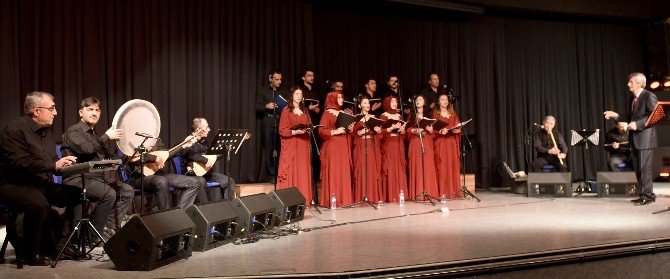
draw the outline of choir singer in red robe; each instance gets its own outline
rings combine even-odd
[[[435,158],[438,176],[438,186],[440,195],[444,195],[448,198],[459,198],[462,196],[460,190],[460,142],[461,130],[458,128],[454,128],[460,121],[446,93],[441,93],[438,98],[434,107],[433,118],[447,123],[448,125],[436,133],[435,146]]]
[[[319,201],[321,206],[330,207],[331,196],[334,194],[336,198],[338,207],[349,205],[352,203],[352,192],[351,175],[352,169],[351,146],[351,138],[344,127],[336,127],[337,117],[343,104],[344,100],[343,96],[341,92],[331,92],[326,96],[325,111],[319,124],[324,126],[319,128],[318,132],[323,142],[321,150],[321,188]],[[350,128],[354,128],[352,124]]]
[[[401,123],[397,123],[389,127],[382,130],[382,173],[383,189],[386,195],[386,202],[399,202],[399,196],[401,189],[408,200],[409,196],[407,182],[407,174],[406,170],[407,166],[404,139],[405,125]],[[385,121],[390,119],[402,121],[402,117],[398,110],[398,100],[393,94],[384,98],[383,103],[383,112],[380,119]]]

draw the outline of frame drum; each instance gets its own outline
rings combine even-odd
[[[112,127],[116,129],[124,129],[123,137],[117,141],[117,146],[125,155],[130,156],[135,153],[135,148],[139,146],[145,138],[137,135],[136,132],[147,134],[153,137],[148,139],[144,145],[149,152],[156,143],[160,133],[161,123],[159,113],[153,104],[147,101],[139,99],[133,99],[122,105],[113,118]]]

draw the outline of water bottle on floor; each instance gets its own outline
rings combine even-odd
[[[405,197],[404,192],[401,188],[399,196],[399,205],[404,205],[405,201]]]
[[[334,210],[335,208],[336,210],[336,200],[337,202],[336,198],[335,193],[332,193],[330,201],[330,209]]]

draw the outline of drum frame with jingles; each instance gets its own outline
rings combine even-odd
[[[131,158],[139,154],[140,158],[140,170],[141,174],[140,185],[140,214],[143,214],[145,199],[144,187],[143,183],[145,160],[145,154],[155,146],[160,134],[161,123],[159,114],[155,106],[151,103],[145,100],[139,99],[133,99],[123,104],[116,113],[112,122],[112,129],[124,129],[124,135],[121,139],[117,140],[117,146],[125,155]]]

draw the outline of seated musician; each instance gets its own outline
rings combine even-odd
[[[608,160],[608,166],[611,171],[621,171],[622,167],[618,167],[622,164],[628,164],[628,168],[632,170],[631,151],[629,141],[628,123],[624,121],[616,122],[616,126],[607,132],[605,138],[605,150],[607,150],[610,156]]]
[[[193,136],[195,136],[197,141],[189,147],[184,149],[181,155],[181,166],[175,166],[182,168],[182,173],[186,173],[187,175],[198,176],[189,165],[198,164],[206,169],[208,171],[198,179],[205,181],[213,181],[219,183],[223,199],[229,201],[235,198],[235,182],[232,178],[211,169],[217,160],[217,157],[204,156],[208,147],[207,137],[210,130],[207,120],[204,118],[195,118],[192,120],[191,131]],[[213,201],[219,199],[222,197],[211,197]]]
[[[131,157],[126,156],[123,161],[127,162],[125,169],[129,176],[129,184],[138,189],[143,186],[145,190],[153,191],[158,210],[163,210],[172,208],[169,195],[169,187],[175,188],[177,195],[177,199],[176,206],[185,209],[196,203],[197,198],[199,203],[204,203],[208,201],[205,191],[205,184],[194,177],[172,173],[169,169],[165,169],[166,165],[166,161],[170,159],[170,156],[164,156],[155,152],[149,152],[144,155],[145,166],[155,172],[155,174],[142,173],[140,158],[139,154]],[[180,149],[189,147],[193,142],[193,137],[189,136],[181,143],[174,154],[179,154]],[[154,149],[159,150],[160,146],[156,145]]]
[[[123,134],[123,130],[110,128],[101,137],[96,133],[95,126],[99,120],[101,112],[100,107],[101,101],[94,97],[89,97],[82,101],[79,108],[80,122],[67,128],[63,135],[63,145],[61,150],[63,154],[71,155],[77,157],[77,163],[81,163],[112,158],[115,154],[114,150],[110,149],[109,142],[120,139]],[[118,180],[116,176],[111,176],[100,172],[85,174],[86,182],[87,197],[96,204],[95,210],[90,214],[91,222],[104,237],[109,238],[117,228],[118,221],[122,220],[126,213],[130,208],[134,194],[133,187]],[[65,184],[82,187],[81,176],[78,174],[62,178]],[[116,201],[116,208],[113,207]],[[112,215],[114,208],[116,211]]]
[[[568,149],[563,137],[559,131],[553,129],[556,123],[556,119],[553,116],[549,115],[544,118],[543,125],[543,129],[539,130],[533,134],[533,149],[537,152],[537,156],[532,163],[532,172],[541,172],[544,166],[548,165],[552,165],[556,171],[565,172],[567,171],[567,166],[565,161]]]
[[[27,265],[46,265],[50,264],[48,256],[55,255],[54,245],[59,239],[48,239],[47,232],[53,229],[47,221],[51,206],[65,207],[75,212],[80,211],[80,201],[81,189],[72,186],[54,183],[53,174],[58,172],[62,169],[75,163],[77,158],[73,156],[66,156],[58,160],[56,153],[56,143],[55,138],[50,128],[57,113],[53,95],[45,92],[32,92],[27,94],[24,105],[24,115],[8,123],[0,133],[0,203],[20,208],[24,213],[23,226],[22,230],[23,234],[23,251],[21,256]]]

